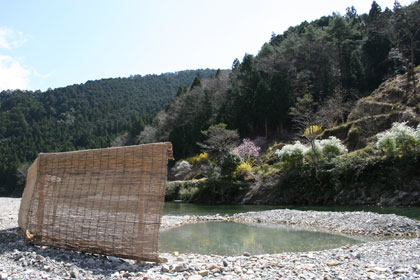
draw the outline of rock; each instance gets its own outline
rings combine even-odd
[[[226,267],[228,266],[228,262],[225,260],[223,260],[223,264],[225,268]]]
[[[114,256],[108,256],[108,259],[112,262],[120,262],[120,259]]]
[[[170,270],[169,266],[165,265],[162,265],[161,271],[167,273],[171,272],[170,271]]]
[[[197,273],[202,276],[203,276],[203,277],[208,275],[209,273],[209,271],[207,270],[201,270]]]
[[[7,280],[8,278],[8,274],[4,272],[3,272],[1,273],[0,274],[0,280]]]
[[[336,266],[342,264],[341,262],[333,260],[333,261],[328,262],[327,265],[330,266]]]
[[[188,280],[200,280],[204,278],[200,275],[193,275],[189,277],[188,276]]]
[[[188,270],[188,269],[185,264],[179,264],[175,266],[174,271],[179,272],[183,272]]]
[[[179,252],[178,251],[174,251],[173,253],[172,251],[172,255],[178,257],[179,256]]]
[[[179,261],[183,262],[184,260],[184,258],[182,257],[177,257],[176,260]]]
[[[208,264],[208,269],[211,270],[218,268],[218,265],[214,263],[213,263],[209,265]]]
[[[124,278],[128,278],[133,276],[133,274],[128,272],[125,272],[123,275]]]
[[[243,256],[250,257],[251,255],[249,252],[245,252],[244,251]]]
[[[77,278],[75,279],[79,278],[79,271],[75,268],[74,267],[70,273],[70,276],[73,278]]]

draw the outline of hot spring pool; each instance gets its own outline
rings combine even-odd
[[[252,254],[272,254],[284,252],[299,252],[312,251],[336,248],[341,246],[361,243],[362,241],[341,235],[320,232],[308,231],[296,228],[292,226],[274,225],[254,225],[229,222],[209,222],[205,223],[192,224],[166,230],[160,233],[160,252],[170,252],[177,251],[181,253],[189,253],[226,255],[230,256],[241,255],[245,252]]]

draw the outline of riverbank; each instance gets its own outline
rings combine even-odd
[[[231,257],[225,256],[167,253],[160,254],[165,263],[158,265],[150,263],[138,264],[130,260],[86,254],[51,248],[33,246],[25,244],[17,231],[17,216],[20,199],[10,198],[0,198],[0,279],[64,279],[68,278],[87,279],[250,279],[414,279],[420,278],[420,242],[420,238],[381,241],[371,242],[353,246],[345,246],[337,249],[303,253],[288,253],[252,256],[246,253],[242,256]],[[366,212],[325,212],[286,210],[272,210],[262,212],[243,213],[224,216],[217,215],[205,216],[164,216],[162,220],[162,230],[188,223],[225,220],[240,222],[292,224],[330,231],[369,236],[382,235],[397,236],[419,236],[420,222],[395,215],[382,215]]]
[[[420,221],[392,214],[380,214],[360,211],[358,212],[334,212],[304,211],[284,209],[242,213],[230,215],[213,215],[199,216],[195,215],[173,216],[163,216],[162,221],[161,228],[164,229],[193,223],[222,221],[242,223],[252,223],[271,224],[292,225],[315,231],[319,230],[323,231],[353,235],[384,237],[420,237]]]

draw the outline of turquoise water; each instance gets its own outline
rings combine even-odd
[[[186,225],[161,232],[160,237],[160,252],[174,252],[225,255],[242,255],[245,251],[254,254],[270,254],[284,252],[304,252],[336,248],[346,245],[351,245],[363,242],[347,236],[303,230],[291,226],[271,225],[255,225],[227,222],[211,222]],[[333,206],[329,207],[307,206],[269,206],[247,205],[203,205],[184,203],[165,202],[164,215],[211,215],[218,214],[222,215],[253,211],[261,211],[275,209],[293,209],[307,211],[311,210],[322,211],[367,211],[385,214],[395,214],[420,220],[420,207],[407,208],[364,206]]]
[[[185,203],[165,202],[164,210],[164,214],[169,215],[209,215],[218,214],[222,215],[253,211],[261,211],[275,209],[293,209],[306,211],[310,210],[321,211],[365,211],[374,212],[382,214],[394,214],[416,219],[420,220],[420,207],[401,208],[397,207],[388,207],[366,206],[270,206],[248,205],[204,205]]]
[[[192,224],[163,231],[160,235],[160,252],[170,252],[177,251],[181,253],[189,253],[226,255],[230,256],[241,255],[245,252],[253,254],[269,254],[285,252],[302,252],[336,248],[341,246],[361,243],[362,242],[345,236],[318,232],[314,232],[301,230],[288,226],[273,225],[269,226],[259,225],[252,225],[229,222],[209,222],[207,223]]]

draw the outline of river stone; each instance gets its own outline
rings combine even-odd
[[[209,271],[207,270],[201,270],[197,273],[202,276],[207,276],[209,273]]]
[[[161,271],[164,272],[169,273],[170,271],[170,270],[169,266],[165,265],[162,265]]]
[[[79,278],[79,271],[75,268],[74,267],[70,273],[70,276],[73,278]]]
[[[218,265],[214,263],[213,263],[209,265],[208,268],[210,270],[217,269],[218,267]]]
[[[200,275],[193,275],[189,277],[188,276],[188,280],[200,280],[204,278]]]

